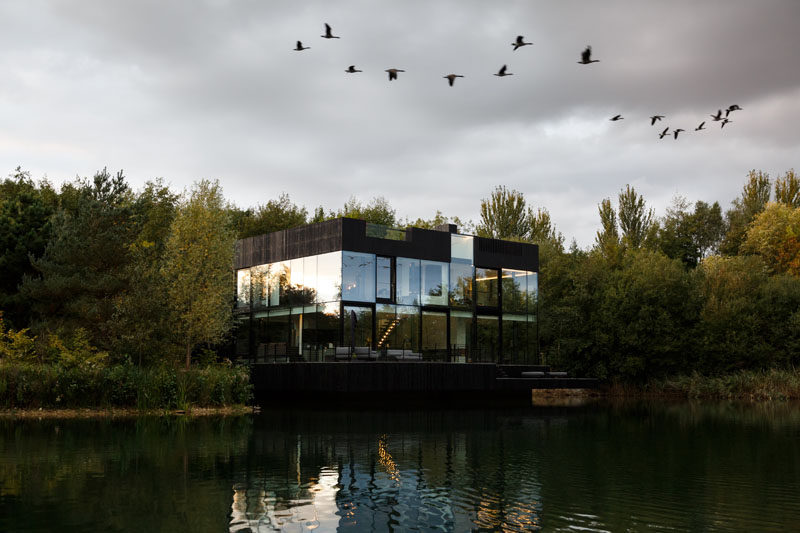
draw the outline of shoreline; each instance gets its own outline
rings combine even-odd
[[[134,408],[78,408],[56,409],[46,408],[0,409],[0,420],[75,419],[91,419],[98,418],[119,419],[145,417],[185,417],[190,418],[216,416],[242,416],[259,412],[258,406],[235,405],[220,407],[194,407],[187,410],[169,409],[150,409],[142,410]]]

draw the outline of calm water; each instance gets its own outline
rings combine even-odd
[[[789,405],[683,404],[598,405],[570,408],[510,407],[476,410],[272,410],[253,417],[197,420],[175,419],[25,421],[0,420],[0,531],[307,531],[509,530],[652,531],[671,530],[800,531],[800,407]]]

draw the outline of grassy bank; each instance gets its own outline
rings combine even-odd
[[[755,401],[788,400],[800,400],[800,371],[793,369],[770,369],[759,371],[740,371],[717,376],[705,376],[698,373],[662,379],[653,379],[642,385],[635,385],[616,383],[611,385],[608,390],[610,396],[632,397],[649,396],[665,396],[692,399],[730,399]]]
[[[218,407],[244,404],[249,401],[252,387],[249,380],[249,370],[241,367],[213,366],[185,371],[168,367],[144,369],[128,365],[123,365],[89,369],[15,362],[11,363],[3,362],[0,366],[0,409],[129,408],[140,410],[160,410],[188,409],[194,407]]]

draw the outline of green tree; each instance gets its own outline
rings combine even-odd
[[[288,194],[282,193],[277,200],[270,200],[264,205],[260,205],[254,210],[244,211],[236,224],[239,239],[300,226],[307,223],[308,213],[305,208],[292,203]]]
[[[30,307],[25,299],[18,294],[18,287],[25,276],[35,276],[36,272],[31,262],[30,257],[38,257],[43,254],[51,232],[51,219],[56,199],[51,193],[52,189],[46,183],[36,186],[27,173],[18,168],[15,175],[1,184],[2,194],[0,198],[0,312],[4,311],[11,326],[22,327],[28,325],[31,317]]]
[[[621,231],[623,244],[629,248],[638,249],[644,247],[654,230],[654,214],[652,209],[647,209],[643,197],[637,193],[633,187],[627,184],[625,190],[620,192],[618,198],[618,208],[619,226]]]
[[[549,212],[546,208],[537,208],[536,211],[529,207],[527,216],[530,226],[528,238],[531,242],[538,244],[548,243],[555,247],[558,251],[563,251],[564,245],[564,236],[558,232],[552,222]]]
[[[407,220],[403,225],[413,227],[428,229],[432,229],[445,224],[455,224],[458,228],[460,234],[469,233],[473,231],[474,227],[472,221],[463,221],[458,217],[447,217],[443,215],[441,211],[437,210],[435,216],[430,219],[419,218],[414,221]]]
[[[232,321],[232,295],[234,284],[232,269],[235,234],[229,224],[229,217],[219,183],[202,180],[194,185],[188,198],[181,202],[174,220],[166,243],[164,264],[162,271],[166,281],[168,303],[173,319],[172,325],[175,336],[185,348],[185,366],[189,369],[193,349],[200,343],[215,343],[221,341],[230,328]]]
[[[621,251],[621,244],[617,226],[617,220],[615,211],[611,204],[611,200],[607,198],[602,200],[598,207],[598,210],[601,222],[601,229],[596,233],[595,242],[596,249],[607,259],[615,263],[617,262]]]
[[[137,194],[132,204],[133,215],[132,220],[135,236],[129,245],[130,261],[126,266],[125,278],[128,282],[126,289],[117,296],[115,303],[114,320],[112,324],[114,353],[127,354],[140,364],[155,362],[172,348],[170,331],[171,327],[168,307],[163,304],[166,285],[162,273],[163,261],[166,243],[175,214],[178,196],[170,191],[161,180],[146,183],[142,191]]]
[[[782,177],[776,179],[775,184],[775,194],[776,202],[785,204],[794,207],[800,207],[800,180],[792,168]]]
[[[366,204],[362,204],[354,195],[345,204],[343,210],[338,212],[337,216],[341,217],[362,219],[370,223],[393,227],[397,224],[396,212],[384,197],[376,197]]]
[[[741,251],[760,255],[773,272],[785,272],[795,276],[800,276],[800,207],[795,207],[782,203],[770,203],[752,222],[749,227]]]
[[[742,190],[741,196],[733,201],[733,207],[726,214],[726,222],[727,230],[724,238],[720,246],[720,252],[726,255],[737,255],[745,238],[748,226],[752,221],[766,206],[770,198],[771,187],[769,175],[760,171],[752,170],[748,173],[747,180]]]
[[[689,205],[685,198],[676,197],[659,227],[657,242],[661,251],[671,258],[679,259],[688,267],[692,268],[696,267],[702,257],[706,256],[709,252],[715,249],[723,234],[723,221],[719,204],[715,202],[712,206],[702,201],[696,202],[693,213],[689,211]]]
[[[61,206],[53,218],[52,235],[42,257],[32,263],[40,277],[26,276],[20,288],[21,295],[29,300],[39,320],[39,329],[55,330],[66,329],[68,334],[80,328],[85,329],[90,343],[104,350],[112,344],[113,336],[111,329],[116,298],[127,288],[126,268],[130,260],[129,246],[133,235],[131,195],[121,171],[113,176],[105,169],[94,175],[92,180],[79,180],[70,192],[74,191],[74,197],[69,198],[72,205]]]
[[[529,214],[524,196],[521,192],[508,189],[504,186],[497,186],[488,199],[482,199],[480,207],[480,221],[476,228],[478,236],[502,239],[528,239],[531,229],[531,224],[529,218]]]

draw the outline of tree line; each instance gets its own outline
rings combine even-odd
[[[800,180],[792,170],[775,179],[755,169],[747,175],[741,194],[724,213],[719,203],[678,199],[659,217],[631,185],[598,203],[598,229],[593,245],[583,250],[573,241],[568,247],[544,206],[532,206],[521,192],[499,185],[480,201],[480,219],[475,223],[437,213],[429,219],[401,219],[384,197],[363,202],[353,196],[338,211],[318,207],[310,212],[284,195],[244,210],[226,201],[218,182],[202,180],[180,195],[156,179],[133,192],[122,172],[99,171],[91,178],[78,178],[58,188],[18,168],[0,186],[0,357],[75,360],[81,364],[109,360],[147,366],[216,358],[231,335],[233,287],[232,259],[235,240],[345,215],[389,226],[431,227],[449,222],[477,235],[538,243],[540,250],[539,332],[541,357],[548,363],[582,374],[633,381],[687,372],[722,373],[746,368],[793,367],[800,356]]]

